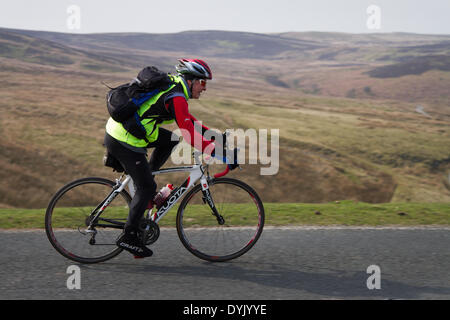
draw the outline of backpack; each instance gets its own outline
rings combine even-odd
[[[122,124],[127,131],[137,138],[146,140],[146,131],[141,122],[142,120],[137,111],[142,104],[160,92],[168,89],[174,83],[167,73],[162,72],[152,65],[141,70],[136,78],[129,83],[121,85],[115,88],[111,88],[106,97],[107,103],[107,108],[110,115],[114,120]]]
[[[103,163],[105,166],[113,168],[113,171],[120,173],[125,171],[121,163],[108,151],[106,151],[103,158]]]

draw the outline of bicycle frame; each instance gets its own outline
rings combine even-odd
[[[216,210],[214,203],[209,192],[208,180],[209,176],[205,176],[205,171],[207,171],[208,165],[202,165],[199,159],[201,153],[194,152],[194,157],[196,161],[196,164],[192,166],[187,166],[167,168],[152,172],[153,175],[177,172],[190,172],[189,177],[178,187],[173,190],[172,191],[163,204],[155,213],[151,213],[153,209],[149,209],[146,215],[146,217],[157,223],[199,180],[201,184],[206,200],[216,216],[220,224],[223,224],[223,219]],[[106,225],[93,225],[99,218],[101,214],[114,199],[124,188],[128,186],[129,190],[133,191],[132,177],[127,174],[122,182],[123,174],[121,178],[116,180],[116,186],[101,204],[95,209],[93,211],[90,225],[87,231],[92,230],[92,227],[98,226],[107,227]],[[104,221],[114,224],[108,227],[118,228],[118,226],[124,227],[122,226],[125,224],[114,221],[108,219]],[[223,176],[229,172],[228,165],[224,172],[214,175],[215,178]]]
[[[155,175],[174,172],[190,172],[189,177],[178,187],[173,190],[167,198],[161,207],[151,217],[153,221],[157,223],[178,201],[180,199],[193,187],[198,180],[200,180],[202,185],[206,188],[208,188],[208,184],[207,179],[204,174],[205,173],[205,169],[203,165],[192,165],[194,166],[179,167],[162,169],[154,172],[151,174]]]

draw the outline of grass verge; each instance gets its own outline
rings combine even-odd
[[[350,201],[341,201],[329,203],[311,204],[289,203],[264,203],[266,215],[266,225],[279,226],[311,225],[326,226],[334,225],[351,226],[386,226],[393,225],[400,226],[439,225],[446,226],[450,225],[450,207],[448,203],[394,203],[372,204]],[[44,228],[45,209],[0,209],[0,229],[17,229]],[[215,223],[209,214],[209,209],[203,205],[196,205],[189,211],[189,218],[194,226],[208,226],[211,221]],[[70,210],[63,209],[60,214],[61,227],[70,227],[73,221],[84,221],[84,212],[74,213]],[[249,210],[240,204],[235,210],[241,212],[230,216],[226,222],[231,225],[246,225],[251,219],[246,220]],[[160,220],[160,227],[175,227],[176,208],[174,208]],[[126,208],[119,208],[114,213],[115,217],[126,218],[127,212]]]

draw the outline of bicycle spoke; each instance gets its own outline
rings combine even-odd
[[[200,188],[194,189],[186,197],[187,201],[183,201],[180,207],[177,218],[177,226],[180,238],[187,249],[200,258],[211,261],[224,261],[238,257],[250,249],[255,243],[262,231],[264,219],[264,211],[261,202],[255,192],[248,186],[238,180],[222,178],[216,180],[209,185],[209,190],[218,214],[222,215],[225,221],[223,225],[218,224],[217,220],[208,202],[203,201],[204,195]]]
[[[48,237],[53,246],[63,255],[78,262],[90,263],[103,261],[117,254],[121,251],[115,244],[115,240],[122,231],[124,223],[128,214],[128,204],[131,199],[125,191],[119,194],[97,218],[98,211],[110,194],[115,184],[109,180],[98,178],[88,178],[75,181],[62,188],[52,200],[46,214],[46,229]],[[96,222],[92,222],[93,214],[95,215]]]

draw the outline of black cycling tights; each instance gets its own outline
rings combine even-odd
[[[126,231],[135,230],[149,203],[149,201],[153,199],[156,194],[157,185],[151,172],[158,170],[168,159],[174,147],[178,144],[178,140],[172,141],[172,132],[163,128],[159,128],[159,132],[158,139],[147,146],[149,148],[155,148],[148,163],[146,154],[135,152],[125,147],[109,135],[105,135],[105,145],[109,152],[121,163],[125,170],[132,178],[136,189],[136,192],[130,204],[130,209],[128,219],[126,225]]]

